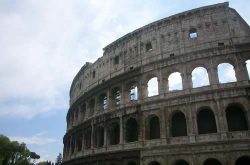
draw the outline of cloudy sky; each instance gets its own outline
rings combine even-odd
[[[0,134],[8,135],[11,139],[25,142],[30,150],[37,152],[41,156],[41,160],[54,160],[63,147],[62,140],[66,126],[66,122],[65,118],[69,105],[69,89],[73,78],[84,63],[88,61],[92,62],[102,55],[102,48],[116,39],[136,29],[153,21],[187,10],[224,1],[216,0],[201,0],[197,1],[183,0],[128,0],[124,1],[112,0],[36,0],[0,0],[0,108]],[[246,21],[250,24],[249,0],[231,0],[229,2],[231,7],[235,8]]]

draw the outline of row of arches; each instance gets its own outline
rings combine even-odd
[[[184,90],[184,84],[189,84],[185,81],[192,81],[192,87],[195,88],[211,85],[213,77],[218,77],[218,83],[223,83],[236,82],[237,78],[235,70],[233,65],[229,63],[220,63],[215,70],[217,70],[216,75],[210,71],[215,69],[213,68],[206,69],[206,66],[199,66],[193,69],[189,78],[185,75],[179,72],[174,72],[168,75],[167,80],[164,80],[160,86],[159,86],[158,82],[159,80],[158,76],[152,75],[145,80],[146,86],[139,84],[139,80],[133,80],[123,86],[122,85],[118,86],[111,87],[109,90],[105,90],[98,94],[94,97],[86,101],[78,107],[74,108],[69,114],[67,118],[67,123],[68,129],[70,128],[79,121],[82,121],[87,118],[97,113],[111,109],[121,105],[121,104],[132,103],[140,99],[157,95],[159,95],[159,89],[162,88],[161,91],[165,89],[161,87],[163,84],[168,91]],[[245,61],[248,73],[250,69],[250,60]]]
[[[234,163],[234,165],[249,165],[250,163],[250,156],[247,156],[246,155],[239,157]],[[222,165],[222,164],[218,159],[214,158],[208,158],[201,164],[204,165]],[[179,159],[179,160],[174,161],[173,165],[190,165],[192,164],[188,163],[189,162],[183,159]],[[147,165],[160,165],[162,164],[157,161],[152,161]]]
[[[138,141],[140,133],[140,125],[138,121],[137,117],[130,117],[124,120],[124,126],[120,124],[122,123],[119,119],[115,119],[112,123],[111,121],[107,126],[102,125],[104,124],[95,125],[92,130],[91,126],[85,128],[83,133],[76,136],[72,135],[71,142],[68,142],[67,151],[71,150],[71,155],[75,152],[80,152],[86,149],[90,149],[92,143],[95,148],[104,147],[105,144],[110,145],[116,145],[122,143],[121,137],[125,137],[124,138],[125,143],[134,142]],[[248,118],[244,109],[239,103],[234,103],[229,105],[225,110],[227,126],[229,131],[239,131],[248,130]],[[209,107],[201,107],[197,112],[196,116],[196,121],[198,134],[203,134],[218,133],[217,126],[214,111]],[[188,136],[187,118],[185,113],[179,110],[173,112],[170,115],[169,123],[170,127],[170,136],[173,137]],[[160,117],[154,114],[145,117],[145,139],[149,140],[156,139],[160,139],[162,132],[161,124],[162,122]],[[189,125],[192,125],[189,121]]]
[[[217,73],[218,79],[220,84],[234,82],[238,81],[237,80],[235,70],[233,65],[229,63],[220,63],[217,67]],[[210,79],[209,73],[205,67],[203,66],[197,66],[191,73],[192,88],[196,88],[210,85]],[[182,90],[183,88],[183,77],[181,73],[179,72],[174,72],[169,75],[167,79],[168,87],[168,91]],[[153,77],[148,80],[147,85],[148,97],[154,96],[159,94],[158,87],[158,79],[157,77]],[[248,74],[250,71],[250,60],[247,60],[246,63]]]
[[[226,118],[228,129],[228,131],[237,131],[248,130],[248,125],[246,112],[243,110],[239,104],[232,104],[226,108]],[[197,114],[197,122],[198,134],[202,134],[215,133],[217,132],[217,127],[214,112],[208,107],[204,107],[199,110]],[[187,121],[184,113],[180,111],[176,111],[171,115],[170,124],[171,131],[170,134],[174,137],[183,136],[187,136]],[[154,115],[153,115],[149,120],[148,124],[150,125],[146,128],[149,128],[148,139],[153,139],[160,138],[160,120],[158,116]]]

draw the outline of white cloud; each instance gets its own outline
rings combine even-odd
[[[49,138],[45,136],[46,132],[41,132],[34,135],[30,136],[14,136],[8,137],[13,141],[17,141],[21,143],[22,142],[26,144],[39,145],[43,145],[47,144],[56,143],[57,141],[57,140],[53,138]]]
[[[1,35],[0,42],[1,47],[0,52],[1,56],[0,65],[0,80],[1,84],[0,89],[1,93],[0,98],[0,117],[5,117],[32,118],[40,114],[56,111],[63,109],[67,109],[69,88],[74,76],[84,63],[88,61],[92,62],[102,55],[102,48],[116,39],[121,36],[152,21],[157,16],[157,12],[153,12],[153,3],[141,1],[135,2],[118,2],[113,0],[103,1],[64,1],[60,2],[53,0],[44,2],[40,0],[36,1],[27,0],[20,3],[16,3],[12,4],[7,2],[2,4],[9,10],[0,10]],[[135,9],[140,8],[140,10]]]

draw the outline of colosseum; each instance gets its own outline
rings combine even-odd
[[[70,88],[70,107],[67,114],[67,130],[63,140],[64,144],[64,165],[197,165],[250,165],[250,84],[247,66],[250,61],[250,27],[234,9],[226,2],[187,11],[162,19],[144,26],[129,33],[106,46],[102,57],[92,63],[87,62],[80,70],[75,77]]]

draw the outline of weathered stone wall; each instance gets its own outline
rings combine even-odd
[[[149,165],[168,164],[173,165],[194,164],[215,164],[219,162],[224,165],[233,165],[240,157],[244,161],[250,160],[250,149],[249,145],[250,139],[250,104],[249,100],[250,86],[248,71],[246,67],[246,61],[250,59],[250,28],[234,9],[229,8],[227,3],[223,3],[187,11],[152,23],[136,30],[115,41],[104,48],[104,55],[94,63],[86,63],[81,69],[74,79],[70,91],[70,108],[67,115],[67,131],[64,137],[64,164],[97,164]],[[221,83],[218,74],[218,65],[226,62],[233,66],[236,79],[235,82]],[[207,72],[209,84],[197,88],[193,88],[192,73],[196,67],[203,67]],[[168,78],[173,72],[179,72],[182,80],[182,90],[170,90]],[[148,95],[148,81],[153,77],[157,78],[158,86],[158,94],[150,97]],[[135,98],[131,92],[136,86],[138,98]]]

